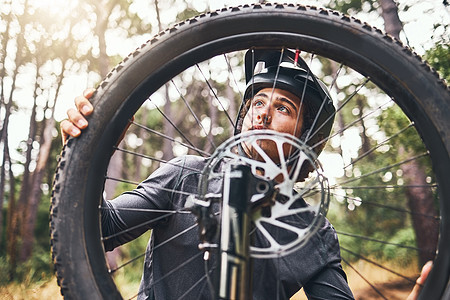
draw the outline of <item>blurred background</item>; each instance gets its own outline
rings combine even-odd
[[[255,1],[149,0],[0,0],[0,212],[0,299],[57,299],[61,297],[54,276],[50,248],[48,222],[52,183],[58,156],[62,146],[58,123],[63,119],[68,108],[73,107],[73,99],[87,87],[95,87],[108,72],[129,53],[160,31],[177,22],[207,11]],[[449,11],[450,7],[446,0],[429,1],[417,0],[319,0],[315,1],[296,1],[304,5],[322,6],[348,14],[383,30],[396,37],[426,59],[448,82],[450,78]],[[415,234],[409,222],[397,222],[395,232],[379,230],[379,236],[390,234],[388,240],[405,241],[415,245]],[[142,252],[148,240],[148,235],[119,250],[116,259]],[[118,275],[117,281],[135,291],[141,275],[141,268],[136,271]],[[388,259],[394,249],[387,247],[373,249],[381,259]],[[344,210],[353,211],[358,205],[358,201],[344,201]],[[128,186],[114,186],[113,194],[117,194]],[[141,143],[131,134],[127,140],[131,144]],[[127,161],[127,168],[137,169],[133,161]],[[378,220],[374,217],[367,220],[369,227]],[[353,222],[351,218],[338,221]]]

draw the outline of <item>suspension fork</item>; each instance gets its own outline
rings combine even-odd
[[[261,203],[267,203],[268,195],[273,189],[271,183],[262,178],[256,177],[252,174],[251,168],[247,165],[239,164],[230,164],[224,175],[221,221],[219,256],[219,279],[219,287],[216,297],[218,299],[252,299],[252,262],[250,258],[250,247],[251,213],[254,208]]]
[[[209,262],[213,266],[208,276],[208,280],[214,299],[221,299],[246,300],[252,298],[252,262],[250,256],[252,213],[262,206],[268,207],[274,203],[277,192],[274,186],[274,182],[253,174],[250,166],[239,163],[227,164],[223,177],[222,194],[207,194],[202,198],[188,197],[185,208],[196,215],[199,228],[200,241],[199,248],[205,252],[204,256],[205,262]],[[216,211],[213,207],[215,203],[220,203],[221,211],[219,219],[216,218]]]

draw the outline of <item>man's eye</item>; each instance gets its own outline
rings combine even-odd
[[[289,113],[289,109],[285,106],[281,106],[277,109],[280,111],[284,113]]]
[[[253,106],[258,107],[263,106],[264,105],[263,101],[259,100],[255,100],[253,104]]]

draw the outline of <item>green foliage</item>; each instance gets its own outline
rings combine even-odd
[[[416,127],[410,127],[389,142],[389,147],[393,149],[384,154],[385,157],[390,157],[391,160],[399,156],[405,158],[426,153],[426,148],[421,138],[415,128]],[[380,124],[385,124],[382,129],[388,137],[393,136],[397,133],[406,128],[411,124],[410,120],[403,113],[398,106],[394,106],[385,110],[384,110],[378,119]],[[427,159],[421,159],[420,162],[427,167],[429,173],[431,170],[431,166]]]
[[[136,239],[120,247],[121,257],[118,265],[124,264],[130,261],[133,261],[120,269],[114,274],[114,278],[117,285],[123,296],[127,296],[127,295],[131,296],[135,295],[138,289],[139,285],[142,275],[144,258],[143,254],[146,252],[146,248],[151,235],[151,230]]]
[[[51,190],[55,173],[56,169],[57,169],[58,159],[59,156],[63,147],[62,142],[62,140],[60,130],[57,130],[57,135],[52,141],[49,158],[45,167],[45,173],[44,180],[45,182],[48,186],[50,190]],[[60,129],[60,124],[56,122],[56,128]]]
[[[196,16],[200,14],[201,13],[192,8],[188,8],[177,14],[177,18],[176,19],[179,23],[179,21],[183,21]]]
[[[49,237],[48,214],[49,201],[48,197],[43,197],[43,199],[39,205],[35,231],[34,235],[35,239],[31,258],[17,266],[15,273],[14,280],[18,282],[21,282],[27,286],[34,282],[47,281],[53,274],[53,266],[51,258]],[[10,262],[4,253],[4,249],[2,249],[2,254],[0,257],[0,285],[4,285],[10,282]],[[6,243],[2,243],[3,248]]]
[[[398,106],[392,105],[379,110],[375,109],[379,104],[370,103],[369,97],[382,93],[370,83],[365,86],[368,90],[351,100],[340,112],[338,120],[345,125],[349,124],[357,118],[375,110],[375,114],[352,124],[352,128],[357,128],[362,145],[365,139],[368,145],[365,150],[363,145],[359,146],[358,155],[361,159],[355,161],[346,168],[345,176],[338,180],[343,183],[342,190],[336,189],[332,191],[333,196],[328,217],[338,232],[343,232],[339,236],[340,243],[343,249],[349,249],[359,255],[379,261],[390,261],[398,265],[405,266],[417,260],[418,252],[414,250],[384,243],[380,241],[414,247],[416,242],[410,214],[408,213],[407,180],[402,171],[402,162],[418,155],[425,153],[426,149],[419,135],[409,120]],[[432,178],[429,157],[426,156],[417,160],[424,168],[426,175]],[[355,261],[360,258],[343,250],[342,255],[349,261]],[[351,94],[351,85],[339,91],[347,95]],[[358,236],[370,238],[365,239]]]
[[[417,254],[417,250],[412,249],[408,247],[415,247],[416,243],[415,237],[415,233],[412,227],[408,227],[399,230],[394,234],[388,242],[392,244],[387,244],[380,247],[380,254],[386,259],[391,261],[395,261],[402,266],[406,266],[414,262],[414,258]],[[407,247],[398,247],[397,245],[407,246]]]
[[[348,261],[356,261],[361,258],[345,251],[347,249],[365,258],[378,261],[389,262],[398,266],[405,267],[415,262],[418,254],[417,250],[415,249],[416,245],[415,234],[413,228],[408,226],[404,228],[400,227],[390,236],[383,232],[379,231],[371,237],[371,240],[344,235],[340,235],[339,238],[340,244],[343,249],[342,254],[346,259]]]
[[[139,127],[131,126],[124,140],[124,146],[127,150],[143,154],[149,157],[153,157],[157,156],[157,151],[162,149],[164,139],[160,136],[151,133]],[[141,157],[134,155],[125,153],[123,157],[124,163],[127,167],[123,169],[123,178],[132,179],[136,182],[139,182],[150,175],[160,164],[150,159],[146,159],[148,165],[144,165]],[[140,109],[135,116],[135,120],[139,123],[149,128],[159,131],[161,131],[163,127],[163,117],[153,106],[152,109]],[[119,194],[127,190],[131,190],[135,187],[133,184],[125,183],[119,183],[117,194]],[[139,142],[135,140],[139,138]]]
[[[3,286],[9,283],[10,282],[9,273],[9,262],[6,257],[2,255],[1,257],[0,255],[0,286]]]
[[[16,280],[25,284],[25,285],[29,285],[34,282],[45,281],[49,279],[53,274],[53,267],[51,261],[51,255],[48,248],[46,249],[40,245],[36,244],[35,248],[33,251],[31,258],[24,263],[18,266]]]
[[[127,191],[130,191],[137,187],[135,186],[137,185],[126,182],[119,182],[116,188],[114,197],[116,197]]]
[[[435,45],[432,49],[428,50],[425,55],[425,58],[431,65],[440,75],[444,79],[449,83],[450,81],[450,45],[447,43],[440,43]]]

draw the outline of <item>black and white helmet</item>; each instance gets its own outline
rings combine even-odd
[[[325,140],[329,137],[334,119],[335,111],[331,97],[324,83],[317,79],[311,71],[304,60],[298,56],[298,52],[294,52],[286,49],[282,50],[262,49],[249,49],[245,56],[245,73],[247,86],[244,94],[244,98],[238,116],[235,129],[235,134],[241,133],[243,118],[245,114],[247,100],[251,99],[257,92],[264,88],[279,88],[290,92],[302,99],[303,106],[306,110],[300,139],[304,140],[307,144],[313,148],[317,155],[321,152],[325,145]]]

